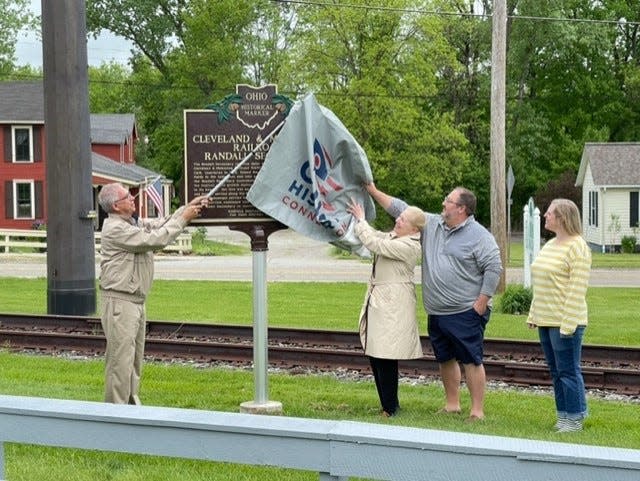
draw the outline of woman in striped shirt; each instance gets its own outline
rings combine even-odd
[[[581,431],[587,412],[586,394],[580,364],[583,335],[588,321],[586,297],[591,265],[591,251],[583,238],[580,212],[574,202],[566,199],[554,199],[544,215],[545,228],[556,235],[545,244],[531,266],[533,291],[533,298],[527,321],[530,328],[538,328],[539,336],[552,379],[557,415],[556,432]]]

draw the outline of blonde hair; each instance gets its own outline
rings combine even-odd
[[[405,216],[408,222],[420,231],[423,229],[426,222],[425,214],[423,210],[417,207],[413,206],[409,206],[404,210]]]
[[[573,236],[578,235],[582,235],[582,228],[581,215],[577,206],[574,202],[568,199],[561,198],[553,199],[550,205],[555,209],[553,209],[556,219],[567,234]]]

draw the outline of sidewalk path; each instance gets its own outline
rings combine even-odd
[[[367,282],[371,267],[370,262],[354,259],[335,258],[331,254],[333,246],[304,237],[291,230],[277,231],[269,237],[267,256],[267,281]],[[248,281],[252,280],[253,254],[241,256],[186,256],[157,254],[155,265],[155,279],[192,280],[227,280]],[[27,278],[46,277],[47,267],[45,254],[20,255],[0,253],[0,277],[22,277]],[[630,269],[592,269],[590,286],[633,287],[640,287],[640,270]],[[209,228],[209,238],[220,241],[249,245],[248,235],[222,227]],[[506,279],[507,283],[523,283],[523,268],[508,268]],[[420,267],[416,271],[415,281],[420,282]],[[96,268],[96,275],[99,275],[99,260],[97,257]]]

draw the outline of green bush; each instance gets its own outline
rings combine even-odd
[[[192,247],[194,244],[200,246],[204,244],[206,239],[207,233],[206,227],[200,226],[194,231],[193,231],[191,235],[192,239]]]
[[[528,313],[531,303],[533,294],[531,289],[518,284],[509,284],[500,298],[500,308],[502,313],[509,314],[523,314]]]
[[[636,246],[637,242],[637,238],[635,236],[631,235],[626,235],[622,237],[621,242],[621,249],[623,253],[634,253],[635,251]]]
[[[192,253],[199,256],[212,256],[235,255],[245,255],[249,253],[249,249],[243,245],[230,244],[207,239],[207,229],[203,226],[198,226],[191,234]]]

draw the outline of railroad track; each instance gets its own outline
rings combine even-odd
[[[253,360],[252,342],[254,337],[250,326],[238,326],[148,321],[145,355],[162,359],[187,359],[208,362],[218,361],[247,364]],[[0,347],[13,350],[41,352],[73,352],[89,355],[104,354],[105,340],[98,318],[67,316],[0,314]],[[369,372],[369,361],[362,353],[357,332],[347,332],[280,328],[270,327],[269,332],[269,364],[285,368],[312,368],[322,370],[332,370],[339,368]],[[487,339],[485,343],[485,367],[487,378],[521,386],[551,385],[539,343],[527,341]],[[640,395],[640,349],[624,347],[585,345],[583,349],[583,374],[587,388],[607,390],[628,395]],[[402,375],[412,377],[438,375],[438,369],[427,336],[422,336],[424,358],[399,362]]]

